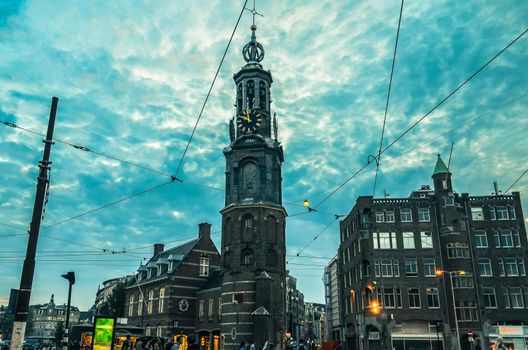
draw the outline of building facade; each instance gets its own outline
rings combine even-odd
[[[31,325],[27,337],[46,339],[54,339],[57,327],[62,323],[62,327],[65,327],[66,316],[67,308],[67,304],[60,305],[56,305],[54,301],[54,296],[53,293],[50,300],[47,304],[31,305],[29,308],[28,323]],[[69,325],[79,324],[80,312],[78,308],[74,306],[70,306],[70,310]]]
[[[340,224],[341,243],[339,250],[341,290],[341,312],[348,349],[376,349],[393,348],[397,350],[413,348],[452,349],[488,348],[500,334],[508,344],[522,350],[528,342],[528,278],[526,274],[527,240],[519,194],[515,192],[511,195],[471,196],[465,193],[461,195],[453,190],[450,172],[439,155],[432,177],[434,188],[425,185],[406,198],[393,198],[375,199],[370,196],[359,197],[350,213]]]
[[[231,144],[224,149],[226,164],[225,206],[222,210],[222,271],[223,277],[221,290],[222,306],[221,332],[224,336],[224,349],[238,349],[242,341],[253,341],[258,349],[267,341],[279,345],[286,328],[285,305],[286,301],[285,222],[286,212],[282,204],[282,183],[281,169],[284,159],[282,147],[278,139],[277,122],[271,111],[271,92],[272,76],[260,63],[264,57],[264,48],[256,40],[256,26],[252,25],[251,41],[242,49],[246,65],[234,75],[236,90],[236,117],[230,121],[229,129]]]
[[[318,346],[322,345],[322,341],[326,339],[326,321],[325,310],[326,306],[323,304],[307,302],[305,304],[304,338],[305,343],[309,345],[310,347],[315,349]]]
[[[332,341],[337,341],[341,340],[342,328],[340,308],[340,295],[341,297],[340,289],[339,266],[339,261],[338,256],[335,256],[328,264],[325,268],[324,277],[325,290],[326,316],[327,325],[326,330],[327,330],[326,335],[327,340]]]
[[[113,278],[105,281],[98,288],[94,305],[96,310],[100,310],[103,305],[108,299],[109,296],[111,295],[115,288],[119,283],[128,284],[133,277],[129,275],[130,276],[125,276],[117,278]]]
[[[286,308],[287,316],[287,327],[289,336],[294,342],[304,337],[303,329],[305,320],[305,310],[304,295],[297,288],[297,279],[293,276],[292,276],[287,272],[286,282],[287,290]]]
[[[199,227],[198,238],[173,248],[164,251],[164,244],[155,244],[152,258],[144,265],[140,265],[134,277],[127,286],[125,310],[129,325],[144,328],[146,335],[158,336],[168,338],[178,335],[185,337],[196,330],[196,313],[199,306],[197,293],[208,280],[213,272],[220,268],[220,255],[210,236],[211,225],[203,222]]]

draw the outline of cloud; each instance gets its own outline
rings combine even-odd
[[[101,254],[95,266],[75,265],[80,275],[75,302],[85,310],[92,304],[98,282],[136,270],[140,259],[122,256],[107,258],[99,248],[122,249],[142,248],[139,255],[149,257],[152,244],[197,236],[197,224],[207,221],[213,224],[213,232],[220,230],[220,209],[224,206],[225,160],[221,150],[229,144],[228,122],[233,116],[234,85],[231,77],[243,64],[240,50],[250,37],[250,17],[244,16],[216,81],[178,177],[183,180],[137,196],[133,195],[168,181],[166,174],[175,174],[240,9],[240,3],[183,1],[131,6],[128,2],[65,2],[11,1],[0,4],[0,118],[43,134],[46,130],[51,95],[60,97],[54,137],[95,152],[86,152],[56,141],[52,149],[51,191],[43,228],[132,195],[131,199],[42,231],[38,253],[73,251]],[[299,207],[305,197],[317,204],[353,174],[378,152],[400,3],[378,1],[344,2],[269,1],[259,7],[266,17],[257,20],[257,38],[267,51],[262,65],[273,73],[272,106],[279,120],[279,137],[286,153],[282,171],[284,203],[290,215],[306,209]],[[520,165],[528,162],[522,137],[527,132],[525,87],[528,74],[524,68],[528,42],[524,37],[382,156],[377,196],[385,189],[394,197],[406,196],[423,183],[429,183],[437,152],[446,157],[454,140],[452,164],[455,186],[460,193],[489,194],[492,181],[498,180],[504,191],[521,173]],[[528,4],[521,1],[492,4],[485,2],[467,3],[448,0],[434,3],[409,2],[405,4],[384,141],[385,147],[526,27]],[[0,218],[25,229],[31,217],[38,163],[42,154],[42,137],[1,125],[0,133]],[[288,255],[302,248],[337,214],[347,214],[358,196],[372,193],[374,168],[372,164],[326,201],[317,212],[287,219]],[[64,291],[54,287],[66,263],[87,258],[82,256],[58,258],[60,262],[38,261],[32,301],[47,302],[52,288],[64,300]],[[305,253],[333,257],[339,244],[337,222]],[[323,270],[309,274],[298,265],[299,284],[309,300],[323,302],[323,288],[310,288]],[[24,235],[2,238],[2,244],[23,252],[26,242]],[[21,259],[0,266],[3,275],[20,276]],[[6,296],[17,280],[0,287],[0,296]],[[101,154],[138,164],[153,171],[142,169]],[[12,233],[12,229],[0,225],[0,235]],[[0,258],[11,255],[0,250]]]

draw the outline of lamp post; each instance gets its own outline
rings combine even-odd
[[[439,277],[441,277],[444,273],[449,275],[450,279],[450,283],[453,302],[453,309],[455,321],[458,350],[461,350],[460,333],[459,334],[458,319],[456,309],[456,304],[454,292],[453,280],[453,276],[458,276],[467,274],[466,273],[466,272],[462,270],[456,271],[449,271],[437,270],[435,274]]]
[[[75,273],[73,272],[69,272],[60,276],[64,277],[63,278],[67,279],[69,283],[69,287],[67,305],[66,315],[65,328],[65,335],[63,338],[63,342],[67,345],[63,345],[63,349],[67,349],[68,348],[69,336],[69,318],[70,314],[71,298],[72,286],[75,282]]]

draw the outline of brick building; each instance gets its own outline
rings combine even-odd
[[[525,263],[528,244],[519,194],[514,191],[511,195],[471,196],[465,193],[460,195],[453,190],[450,171],[439,156],[432,176],[434,188],[425,185],[406,198],[391,198],[375,199],[371,196],[359,196],[350,214],[340,224],[339,272],[342,284],[341,319],[345,328],[347,349],[376,349],[393,348],[397,350],[410,348],[465,349],[478,345],[487,350],[500,334],[515,349],[523,349],[528,339],[528,280]]]

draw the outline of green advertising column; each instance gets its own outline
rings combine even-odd
[[[92,341],[92,350],[113,350],[115,330],[116,318],[112,317],[96,317],[94,323],[94,327]]]

